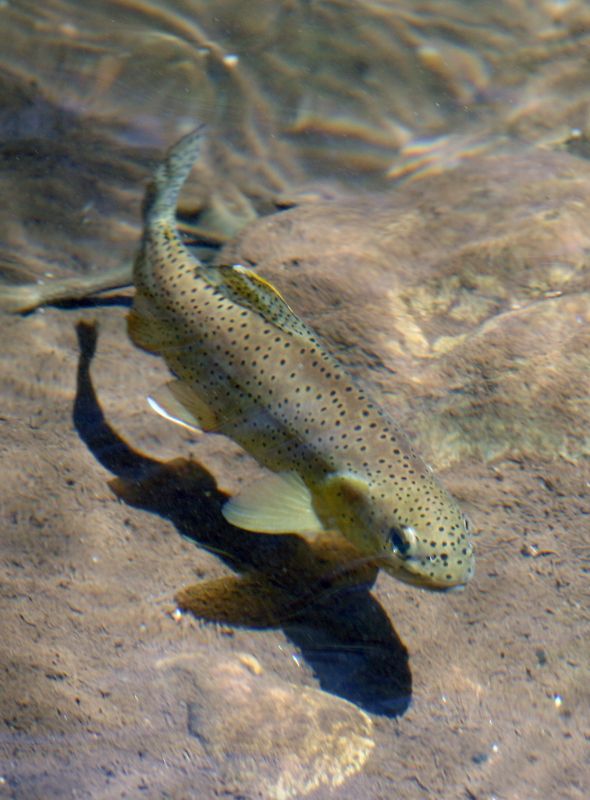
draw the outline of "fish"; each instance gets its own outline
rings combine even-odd
[[[419,587],[441,590],[464,587],[474,573],[474,556],[468,521],[457,503],[417,453],[388,410],[382,408],[332,354],[309,325],[295,313],[274,285],[248,266],[239,264],[202,264],[182,241],[175,222],[178,196],[202,150],[205,132],[199,127],[176,143],[156,170],[146,192],[143,207],[144,232],[133,270],[135,294],[127,322],[129,336],[136,345],[163,358],[174,378],[147,398],[151,407],[166,418],[191,430],[219,433],[233,440],[270,472],[226,501],[221,511],[228,522],[244,530],[260,533],[302,535],[312,541],[324,531],[335,532],[354,546],[360,555],[397,579]]]

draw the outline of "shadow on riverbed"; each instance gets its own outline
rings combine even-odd
[[[374,713],[390,716],[402,715],[410,704],[412,684],[407,652],[380,605],[369,592],[377,571],[359,559],[356,551],[339,537],[326,535],[311,543],[295,535],[281,536],[248,533],[227,523],[220,511],[227,497],[217,489],[214,479],[201,464],[182,458],[163,463],[133,450],[108,424],[100,407],[89,374],[97,340],[96,326],[82,322],[77,326],[80,354],[73,417],[77,432],[98,461],[117,477],[109,483],[116,495],[130,505],[157,514],[171,521],[181,535],[219,556],[238,575],[195,584],[179,591],[176,599],[180,607],[208,621],[255,628],[282,628],[315,672],[322,688]]]

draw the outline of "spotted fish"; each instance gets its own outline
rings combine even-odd
[[[177,233],[175,215],[177,197],[200,151],[203,135],[199,129],[177,142],[155,173],[144,202],[144,236],[134,269],[135,298],[128,320],[129,335],[136,344],[163,357],[175,378],[148,398],[152,407],[167,418],[190,428],[221,433],[231,438],[273,473],[226,502],[222,512],[229,522],[245,530],[280,534],[296,532],[312,539],[324,530],[338,531],[366,558],[405,582],[433,589],[445,589],[465,584],[473,572],[473,554],[467,522],[458,506],[413,449],[390,415],[379,406],[323,345],[314,331],[294,313],[280,293],[258,273],[242,265],[204,266],[188,250]]]

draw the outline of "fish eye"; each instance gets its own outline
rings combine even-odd
[[[393,551],[398,553],[404,555],[408,552],[410,545],[402,530],[399,528],[394,526],[389,529],[388,536],[388,541],[391,543]]]

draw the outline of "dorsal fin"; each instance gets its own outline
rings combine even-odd
[[[292,310],[278,290],[268,281],[251,269],[239,264],[230,266],[226,265],[215,268],[222,280],[217,288],[233,301],[258,313],[268,322],[286,332],[314,341],[317,337],[314,331]]]

